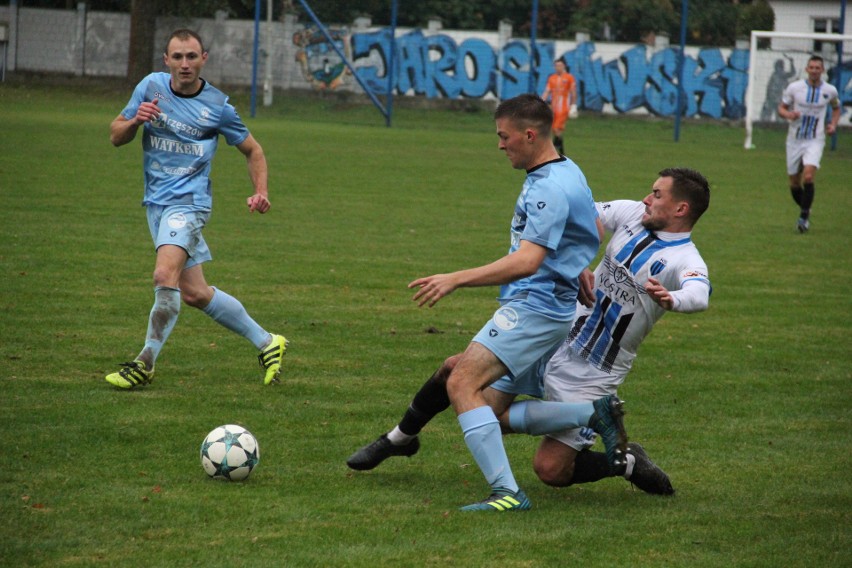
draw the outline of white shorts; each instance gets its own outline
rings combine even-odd
[[[804,166],[813,166],[818,169],[820,166],[820,162],[825,144],[825,139],[812,139],[808,140],[792,139],[788,138],[786,143],[787,171],[788,175],[795,175],[799,173]]]
[[[624,377],[599,370],[577,354],[564,342],[551,359],[547,367],[544,381],[545,399],[550,401],[565,402],[589,402],[610,395],[617,395],[617,388],[623,381]],[[546,435],[578,451],[595,445],[596,433],[586,426],[552,433]]]

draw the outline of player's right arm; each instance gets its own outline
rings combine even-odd
[[[135,116],[131,119],[127,119],[121,113],[114,119],[110,126],[110,142],[117,147],[128,143],[135,138],[139,126],[156,118],[160,113],[156,98],[153,102],[145,102],[141,103]]]

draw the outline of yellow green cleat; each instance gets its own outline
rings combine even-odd
[[[273,334],[271,342],[258,354],[258,359],[260,366],[266,370],[264,384],[268,385],[274,382],[279,382],[280,370],[284,355],[290,342],[283,336]]]
[[[145,364],[138,360],[122,363],[122,369],[117,372],[107,375],[104,380],[117,387],[124,389],[129,389],[150,384],[153,380],[154,370],[146,370]]]

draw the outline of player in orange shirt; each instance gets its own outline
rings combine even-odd
[[[545,90],[542,95],[542,99],[550,102],[553,113],[552,131],[554,144],[560,154],[564,154],[563,139],[563,131],[570,112],[577,99],[576,82],[573,76],[568,72],[564,61],[557,59],[554,63],[556,72],[549,76]]]

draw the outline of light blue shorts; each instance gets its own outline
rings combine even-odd
[[[547,363],[553,354],[566,338],[571,326],[572,320],[557,319],[529,310],[524,300],[515,300],[502,305],[494,314],[492,318],[472,340],[485,346],[509,369],[509,375],[501,378],[489,386],[501,392],[520,395],[524,394],[539,398],[544,396],[543,378]]]
[[[155,246],[155,250],[164,245],[175,245],[181,247],[187,252],[188,258],[184,268],[188,268],[197,264],[212,260],[212,255],[202,235],[202,230],[210,217],[210,210],[188,205],[175,205],[171,206],[147,205],[147,217],[150,231]]]

